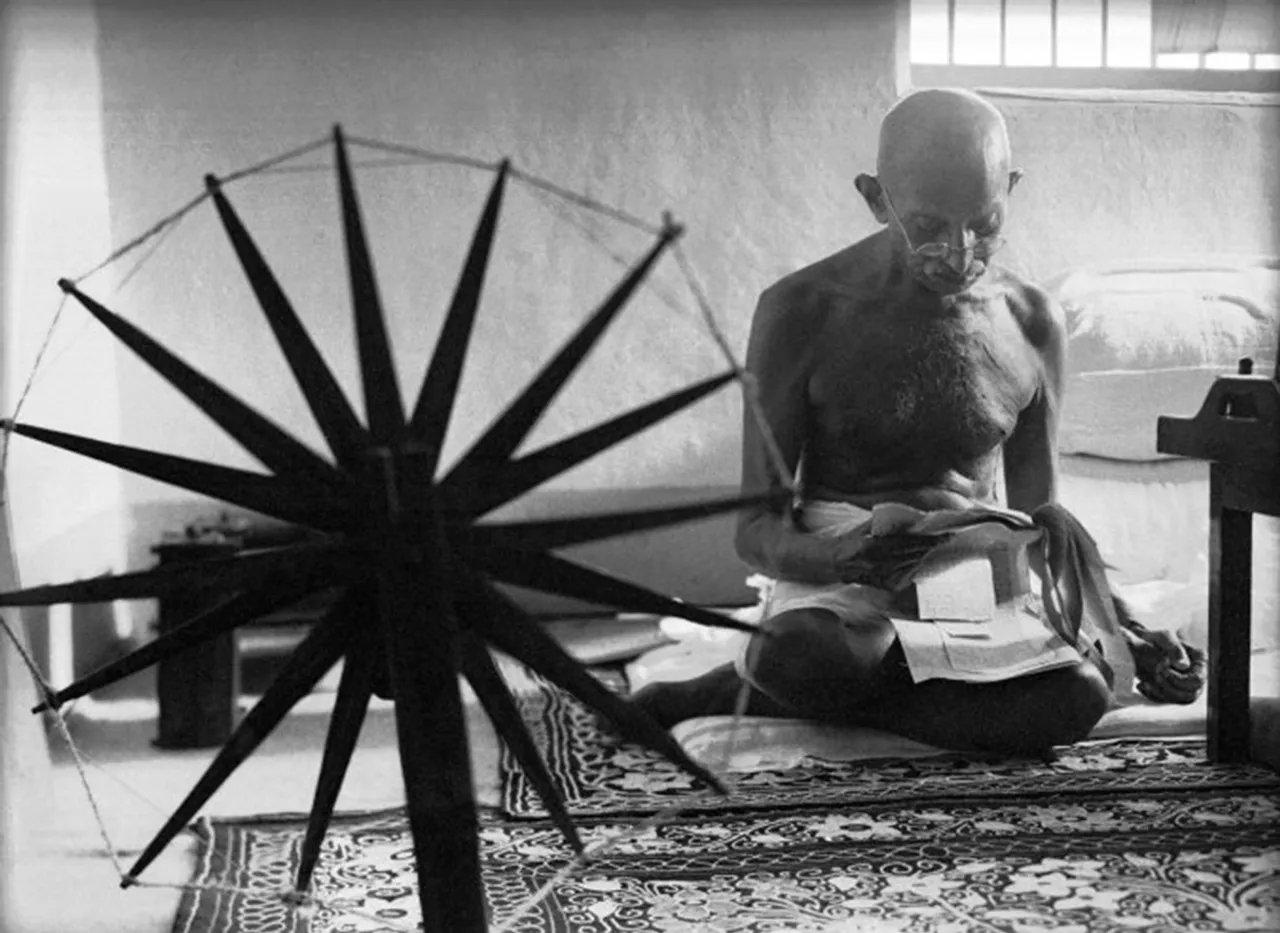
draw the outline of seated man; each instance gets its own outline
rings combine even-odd
[[[743,690],[748,714],[800,717],[879,728],[945,748],[1034,752],[1084,739],[1111,704],[1111,690],[1095,656],[995,682],[958,674],[915,679],[876,564],[902,555],[885,553],[885,539],[872,534],[871,508],[898,502],[924,511],[996,506],[996,466],[1003,460],[1007,507],[1027,515],[1056,500],[1056,425],[1062,394],[1065,345],[1063,313],[1043,291],[989,261],[1001,244],[1007,201],[1021,173],[1011,170],[1008,135],[1001,113],[974,93],[925,89],[901,99],[883,121],[875,176],[859,175],[855,185],[884,229],[778,282],[764,292],[754,314],[747,357],[769,438],[748,411],[744,420],[743,489],[749,493],[782,486],[799,475],[801,500],[792,507],[744,510],[735,545],[744,562],[776,582],[770,614],[737,665],[725,665],[691,681],[647,686],[633,698],[665,727],[694,716],[732,713]],[[1147,631],[1120,612],[1140,690],[1157,701],[1191,702],[1203,686],[1204,655],[1165,633]]]

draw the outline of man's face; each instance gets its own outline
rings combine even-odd
[[[1000,233],[1005,219],[1005,194],[987,184],[967,185],[968,191],[959,190],[958,186],[942,191],[931,191],[928,186],[901,185],[899,190],[885,190],[885,205],[902,243],[907,271],[922,287],[941,295],[959,295],[973,287],[985,274],[991,254],[1001,245]]]

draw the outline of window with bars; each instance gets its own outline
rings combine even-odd
[[[910,55],[914,85],[923,86],[933,83],[1280,91],[1280,3],[1275,0],[911,0]]]

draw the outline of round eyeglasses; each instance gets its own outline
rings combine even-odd
[[[886,208],[898,227],[912,252],[916,255],[928,259],[947,259],[952,252],[964,254],[971,253],[977,259],[985,261],[1005,245],[1006,239],[998,235],[976,238],[971,246],[963,247],[955,247],[945,243],[930,242],[915,246],[896,212],[886,191],[882,190],[882,194]]]

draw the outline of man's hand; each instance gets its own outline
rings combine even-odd
[[[1193,646],[1185,644],[1169,632],[1158,630],[1130,631],[1127,639],[1134,659],[1137,678],[1137,688],[1144,696],[1156,702],[1188,704],[1194,701],[1204,688],[1207,666],[1205,653]]]

